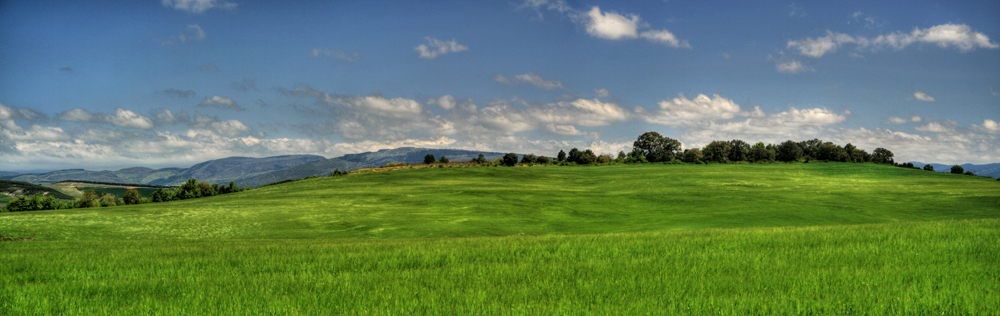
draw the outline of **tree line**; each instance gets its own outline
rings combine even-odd
[[[85,190],[80,198],[67,201],[59,200],[54,197],[36,194],[30,197],[22,196],[11,201],[0,211],[7,212],[14,212],[82,208],[115,206],[122,205],[132,205],[190,199],[239,192],[249,190],[248,186],[239,187],[232,180],[228,186],[215,183],[200,182],[192,178],[175,189],[161,187],[147,198],[143,198],[136,189],[129,189],[120,197],[113,194],[99,192],[92,190]]]

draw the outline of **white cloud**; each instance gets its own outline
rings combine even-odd
[[[342,51],[332,49],[328,48],[315,48],[307,53],[307,55],[314,57],[329,59],[341,59],[349,62],[354,63],[359,61],[359,56],[357,52],[353,52],[352,54],[348,54]]]
[[[142,129],[149,129],[154,127],[152,120],[147,117],[143,116],[131,111],[118,108],[114,116],[109,116],[107,119],[111,124],[123,127]]]
[[[609,90],[605,89],[607,88],[602,88],[600,89],[594,89],[595,93],[595,96],[598,98],[604,98],[608,97],[612,95]]]
[[[929,102],[934,102],[936,101],[934,97],[929,95],[924,92],[917,90],[916,90],[914,94],[914,97],[919,100]]]
[[[932,122],[922,126],[914,128],[919,131],[931,132],[940,133],[944,133],[953,132],[954,130],[943,125],[943,124],[936,122]]]
[[[827,30],[827,36],[814,39],[807,38],[803,40],[793,41],[789,41],[786,46],[791,49],[797,49],[801,54],[818,58],[827,53],[835,51],[841,44],[848,43],[856,43],[855,37],[845,34]]]
[[[895,124],[903,124],[907,122],[907,120],[902,118],[896,117],[890,117],[889,116],[888,121]]]
[[[508,135],[520,132],[532,130],[536,128],[534,121],[529,115],[506,100],[491,100],[489,105],[480,110],[476,122],[486,128]]]
[[[109,124],[121,127],[141,129],[150,129],[154,127],[153,121],[147,117],[141,115],[129,110],[125,110],[120,108],[116,109],[116,113],[113,115],[98,113],[93,113],[81,108],[78,108],[63,112],[57,115],[56,119],[64,121],[86,123]]]
[[[834,52],[839,46],[850,43],[855,45],[860,49],[868,48],[877,49],[888,47],[899,50],[916,43],[926,43],[935,44],[942,48],[956,47],[964,53],[979,48],[1000,49],[1000,44],[991,41],[988,36],[982,33],[972,31],[968,25],[960,24],[943,24],[924,29],[916,28],[909,33],[896,32],[880,35],[874,38],[859,36],[853,36],[828,30],[827,35],[823,37],[789,41],[786,48],[798,50],[803,55],[819,58],[828,53]]]
[[[565,0],[525,0],[521,5],[516,8],[516,10],[526,8],[530,8],[536,11],[537,16],[540,20],[544,18],[543,17],[541,10],[543,8],[563,13],[573,10],[566,4]]]
[[[385,116],[396,117],[410,117],[421,114],[423,110],[422,104],[414,100],[405,98],[393,98],[389,99],[379,96],[367,96],[363,97],[357,96],[339,96],[337,97],[328,98],[328,103],[337,104],[352,109]]]
[[[495,81],[506,84],[509,84],[513,83],[511,79],[507,77],[500,74],[496,74],[493,78]]]
[[[575,126],[571,125],[548,124],[546,127],[547,130],[553,133],[561,135],[573,136],[586,135],[586,133],[578,130]]]
[[[659,110],[647,114],[643,108],[639,108],[637,112],[643,120],[650,123],[668,126],[688,126],[704,124],[711,121],[731,119],[742,113],[741,107],[730,99],[715,95],[711,98],[703,94],[700,94],[693,99],[688,99],[684,95],[680,95],[676,98],[658,102]]]
[[[434,98],[428,98],[427,103],[429,105],[436,105],[440,107],[445,110],[450,110],[454,108],[456,104],[455,98],[451,95],[444,95],[436,99]]]
[[[653,42],[663,43],[675,48],[691,48],[690,44],[685,40],[682,41],[677,39],[675,35],[671,32],[666,30],[649,30],[641,33],[640,36],[649,40]]]
[[[974,128],[980,129],[986,132],[991,133],[996,133],[1000,132],[1000,123],[997,122],[986,118],[981,126],[972,125],[974,126]]]
[[[551,123],[561,125],[578,125],[591,127],[600,126],[605,126],[617,121],[624,121],[628,120],[630,116],[629,111],[613,103],[603,102],[596,99],[591,100],[585,99],[577,99],[570,102],[559,102],[542,105],[532,106],[528,111],[534,118],[543,123]]]
[[[638,15],[632,14],[625,16],[611,12],[602,13],[598,6],[594,6],[586,15],[588,19],[585,24],[586,31],[591,35],[599,38],[615,40],[631,38],[636,38],[638,34],[637,30],[641,21]]]
[[[237,3],[217,0],[162,0],[161,2],[165,7],[172,8],[176,10],[185,11],[197,14],[201,14],[213,8],[232,9],[237,7]]]
[[[240,106],[233,100],[227,97],[223,97],[216,95],[211,96],[213,97],[207,97],[197,106],[206,107],[214,107],[222,109],[229,109],[239,111],[246,110]]]
[[[189,121],[189,117],[187,113],[182,110],[176,116],[172,111],[168,109],[163,108],[152,112],[158,124],[170,124]]]
[[[251,129],[238,120],[233,119],[219,122],[212,122],[211,126],[214,130],[220,134],[226,135],[232,137],[234,137],[245,134],[251,130]]]
[[[800,61],[796,60],[790,61],[778,61],[776,65],[776,69],[778,72],[789,73],[796,74],[794,73],[811,72],[816,70],[809,66],[803,65]]]
[[[551,80],[553,79],[546,80],[540,76],[529,72],[529,73],[514,76],[514,81],[526,82],[546,90],[561,89],[566,89],[559,80]],[[500,82],[504,82],[500,80],[494,76],[494,79]],[[500,79],[507,80],[506,77]]]
[[[196,24],[187,25],[187,33],[183,32],[177,35],[177,39],[181,41],[181,42],[185,42],[189,40],[196,41],[202,41],[207,38],[206,34],[200,26]]]
[[[467,51],[468,47],[457,43],[453,38],[451,41],[442,41],[432,37],[425,37],[428,43],[419,45],[414,48],[420,54],[420,58],[432,59],[437,57],[438,55],[463,51]]]
[[[913,116],[912,118],[911,116],[911,121],[915,123],[917,122],[921,122],[921,117],[917,116]]]

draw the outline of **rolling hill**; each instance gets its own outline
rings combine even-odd
[[[188,179],[192,178],[211,183],[226,183],[263,174],[274,171],[293,167],[313,162],[326,160],[323,156],[307,155],[287,155],[263,158],[235,157],[213,160],[197,164],[169,177],[152,181],[148,184],[159,185],[174,185],[182,183]]]
[[[54,189],[26,182],[6,180],[0,180],[0,194],[13,198],[24,196],[30,196],[37,194],[55,197],[57,199],[68,200],[72,199],[72,197]]]

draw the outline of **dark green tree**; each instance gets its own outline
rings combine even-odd
[[[476,158],[476,162],[479,164],[483,164],[487,162],[486,161],[484,154],[479,154],[477,160]]]
[[[633,145],[634,150],[642,151],[646,158],[651,162],[661,162],[670,161],[676,158],[681,149],[681,143],[674,139],[660,135],[659,133],[651,131],[640,135]]]
[[[547,164],[551,161],[550,160],[548,157],[544,156],[540,156],[535,159],[536,163],[543,164]]]
[[[740,161],[749,161],[749,155],[750,145],[742,140],[735,139],[728,142],[730,149],[728,157],[727,157],[729,161],[737,162]]]
[[[567,157],[567,154],[562,150],[561,149],[557,155],[557,159],[559,163],[560,162],[566,161]]]
[[[933,165],[929,164],[926,164],[923,168],[923,170],[930,171],[934,171],[934,169]]]
[[[971,171],[966,171],[964,174],[966,175],[975,176],[975,173]]]
[[[771,162],[775,161],[775,153],[769,150],[764,147],[758,147],[754,146],[751,150],[749,157],[750,161],[758,163]]]
[[[141,203],[142,199],[138,191],[134,189],[129,189],[124,193],[123,198],[122,198],[125,205],[136,205]]]
[[[685,150],[682,156],[682,161],[689,163],[700,163],[703,158],[703,154],[700,149],[696,148],[692,148],[694,149],[689,149]]]
[[[502,164],[506,166],[514,166],[518,163],[518,158],[517,154],[513,153],[508,153],[503,156],[502,160]]]
[[[433,164],[436,160],[433,154],[427,154],[424,158],[424,163],[427,164]]]
[[[703,150],[704,159],[707,161],[722,163],[728,162],[732,149],[729,142],[723,141],[713,141],[704,147]]]
[[[788,162],[795,161],[803,157],[804,153],[801,147],[798,143],[789,140],[784,142],[777,146],[776,159],[780,161]]]
[[[531,164],[536,162],[536,157],[532,152],[531,154],[527,154],[522,156],[521,163]]]
[[[894,156],[892,152],[884,148],[879,147],[873,151],[871,161],[876,163],[889,164],[894,164],[893,157]]]
[[[965,172],[963,167],[962,167],[958,165],[953,165],[950,170],[952,174],[962,174]]]
[[[439,161],[446,164],[450,162],[450,161],[447,157],[443,156],[442,156]]]

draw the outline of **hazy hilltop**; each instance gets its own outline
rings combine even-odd
[[[345,155],[340,157],[317,161],[242,179],[235,181],[239,185],[247,185],[254,187],[286,180],[299,179],[311,176],[327,176],[335,170],[347,171],[384,165],[388,163],[400,162],[407,163],[423,163],[426,155],[431,154],[438,160],[443,156],[454,162],[465,161],[477,158],[479,154],[483,154],[485,158],[490,160],[501,157],[504,153],[494,152],[486,152],[451,149],[434,149],[407,147],[392,149],[384,149],[379,151]]]
[[[995,178],[1000,178],[1000,163],[982,164],[980,165],[967,163],[959,165],[959,166],[963,167],[964,171],[971,171],[977,175],[982,176],[992,176]],[[950,172],[952,165],[936,163],[930,163],[934,168],[935,171],[940,172]],[[929,163],[917,162],[912,162],[916,168],[922,168]]]
[[[179,173],[169,177],[152,181],[148,184],[161,185],[172,185],[182,183],[191,177],[203,181],[213,183],[226,183],[270,172],[313,162],[325,160],[323,156],[309,155],[287,155],[263,158],[232,157],[209,161],[197,164]]]

